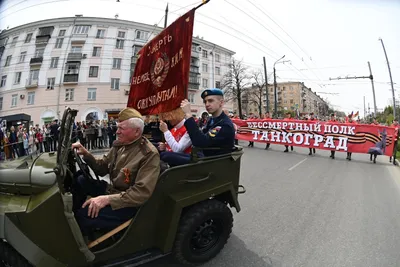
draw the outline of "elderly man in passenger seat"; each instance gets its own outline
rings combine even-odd
[[[144,204],[151,196],[155,188],[160,172],[160,160],[158,151],[146,138],[142,136],[144,124],[141,114],[133,108],[126,108],[119,113],[119,121],[117,130],[118,140],[114,141],[113,145],[108,154],[101,159],[96,159],[79,143],[74,143],[71,149],[78,149],[78,154],[83,155],[83,158],[96,174],[100,176],[110,175],[111,186],[104,180],[94,180],[82,175],[77,178],[77,183],[73,186],[74,206],[74,212],[78,223],[84,235],[90,235],[93,229],[111,230],[134,216],[140,206]],[[88,195],[93,197],[87,200]]]
[[[184,124],[185,120],[183,111],[178,115],[173,119],[168,121],[175,127],[169,131],[167,125],[164,121],[160,121],[160,129],[163,133],[166,141],[165,143],[161,142],[157,145],[160,152],[160,159],[167,163],[171,166],[175,166],[182,165],[187,163],[187,157],[186,155],[191,153],[191,145],[192,145],[190,137],[185,128]]]

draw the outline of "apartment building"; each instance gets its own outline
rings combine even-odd
[[[327,116],[329,107],[327,103],[317,94],[311,90],[311,88],[306,87],[303,82],[284,82],[282,83],[277,83],[277,106],[278,114],[282,115],[286,112],[292,111],[295,112],[299,111],[300,114],[306,114],[313,113],[319,116]],[[259,113],[257,103],[252,96],[255,90],[260,90],[255,87],[246,89],[243,98],[243,113],[247,115],[252,113],[257,114]],[[274,94],[274,85],[268,85],[268,99],[270,112],[273,113],[275,101]],[[263,92],[263,114],[266,110],[266,93],[264,87]],[[237,104],[235,104],[235,108],[237,108]]]
[[[7,120],[22,120],[30,116],[30,123],[41,124],[61,117],[66,106],[79,110],[77,120],[82,121],[94,119],[107,119],[116,114],[127,105],[131,77],[135,68],[137,52],[163,28],[137,22],[114,19],[77,16],[73,17],[42,20],[0,32],[0,117]],[[193,115],[200,116],[205,110],[200,96],[203,89],[211,87],[220,87],[222,78],[228,70],[228,65],[235,52],[207,41],[201,38],[193,37],[188,99],[193,103]],[[228,104],[227,108],[232,110],[232,106]]]

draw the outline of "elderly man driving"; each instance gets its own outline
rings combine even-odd
[[[110,175],[111,185],[102,180],[94,180],[82,175],[78,177],[77,182],[73,187],[74,201],[74,210],[77,221],[84,235],[90,235],[93,229],[111,230],[134,216],[138,208],[149,199],[153,192],[157,182],[160,171],[160,160],[158,151],[146,138],[142,136],[144,124],[141,114],[133,108],[126,108],[119,113],[119,120],[117,133],[118,139],[113,144],[113,146],[107,155],[104,155],[102,159],[96,159],[79,143],[74,143],[71,148],[78,149],[78,154],[82,155],[87,164],[92,168],[94,172],[100,176]],[[92,198],[87,200],[89,194]]]

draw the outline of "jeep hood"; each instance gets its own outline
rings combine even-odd
[[[37,194],[47,189],[56,183],[56,173],[51,172],[56,165],[56,153],[43,153],[37,157],[30,156],[12,161],[4,162],[0,164],[0,193],[19,194],[24,195]]]

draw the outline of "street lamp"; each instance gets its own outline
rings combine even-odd
[[[277,89],[276,76],[276,72],[275,65],[286,56],[284,54],[282,57],[275,62],[273,66],[274,78],[274,116],[276,119],[277,115]]]

